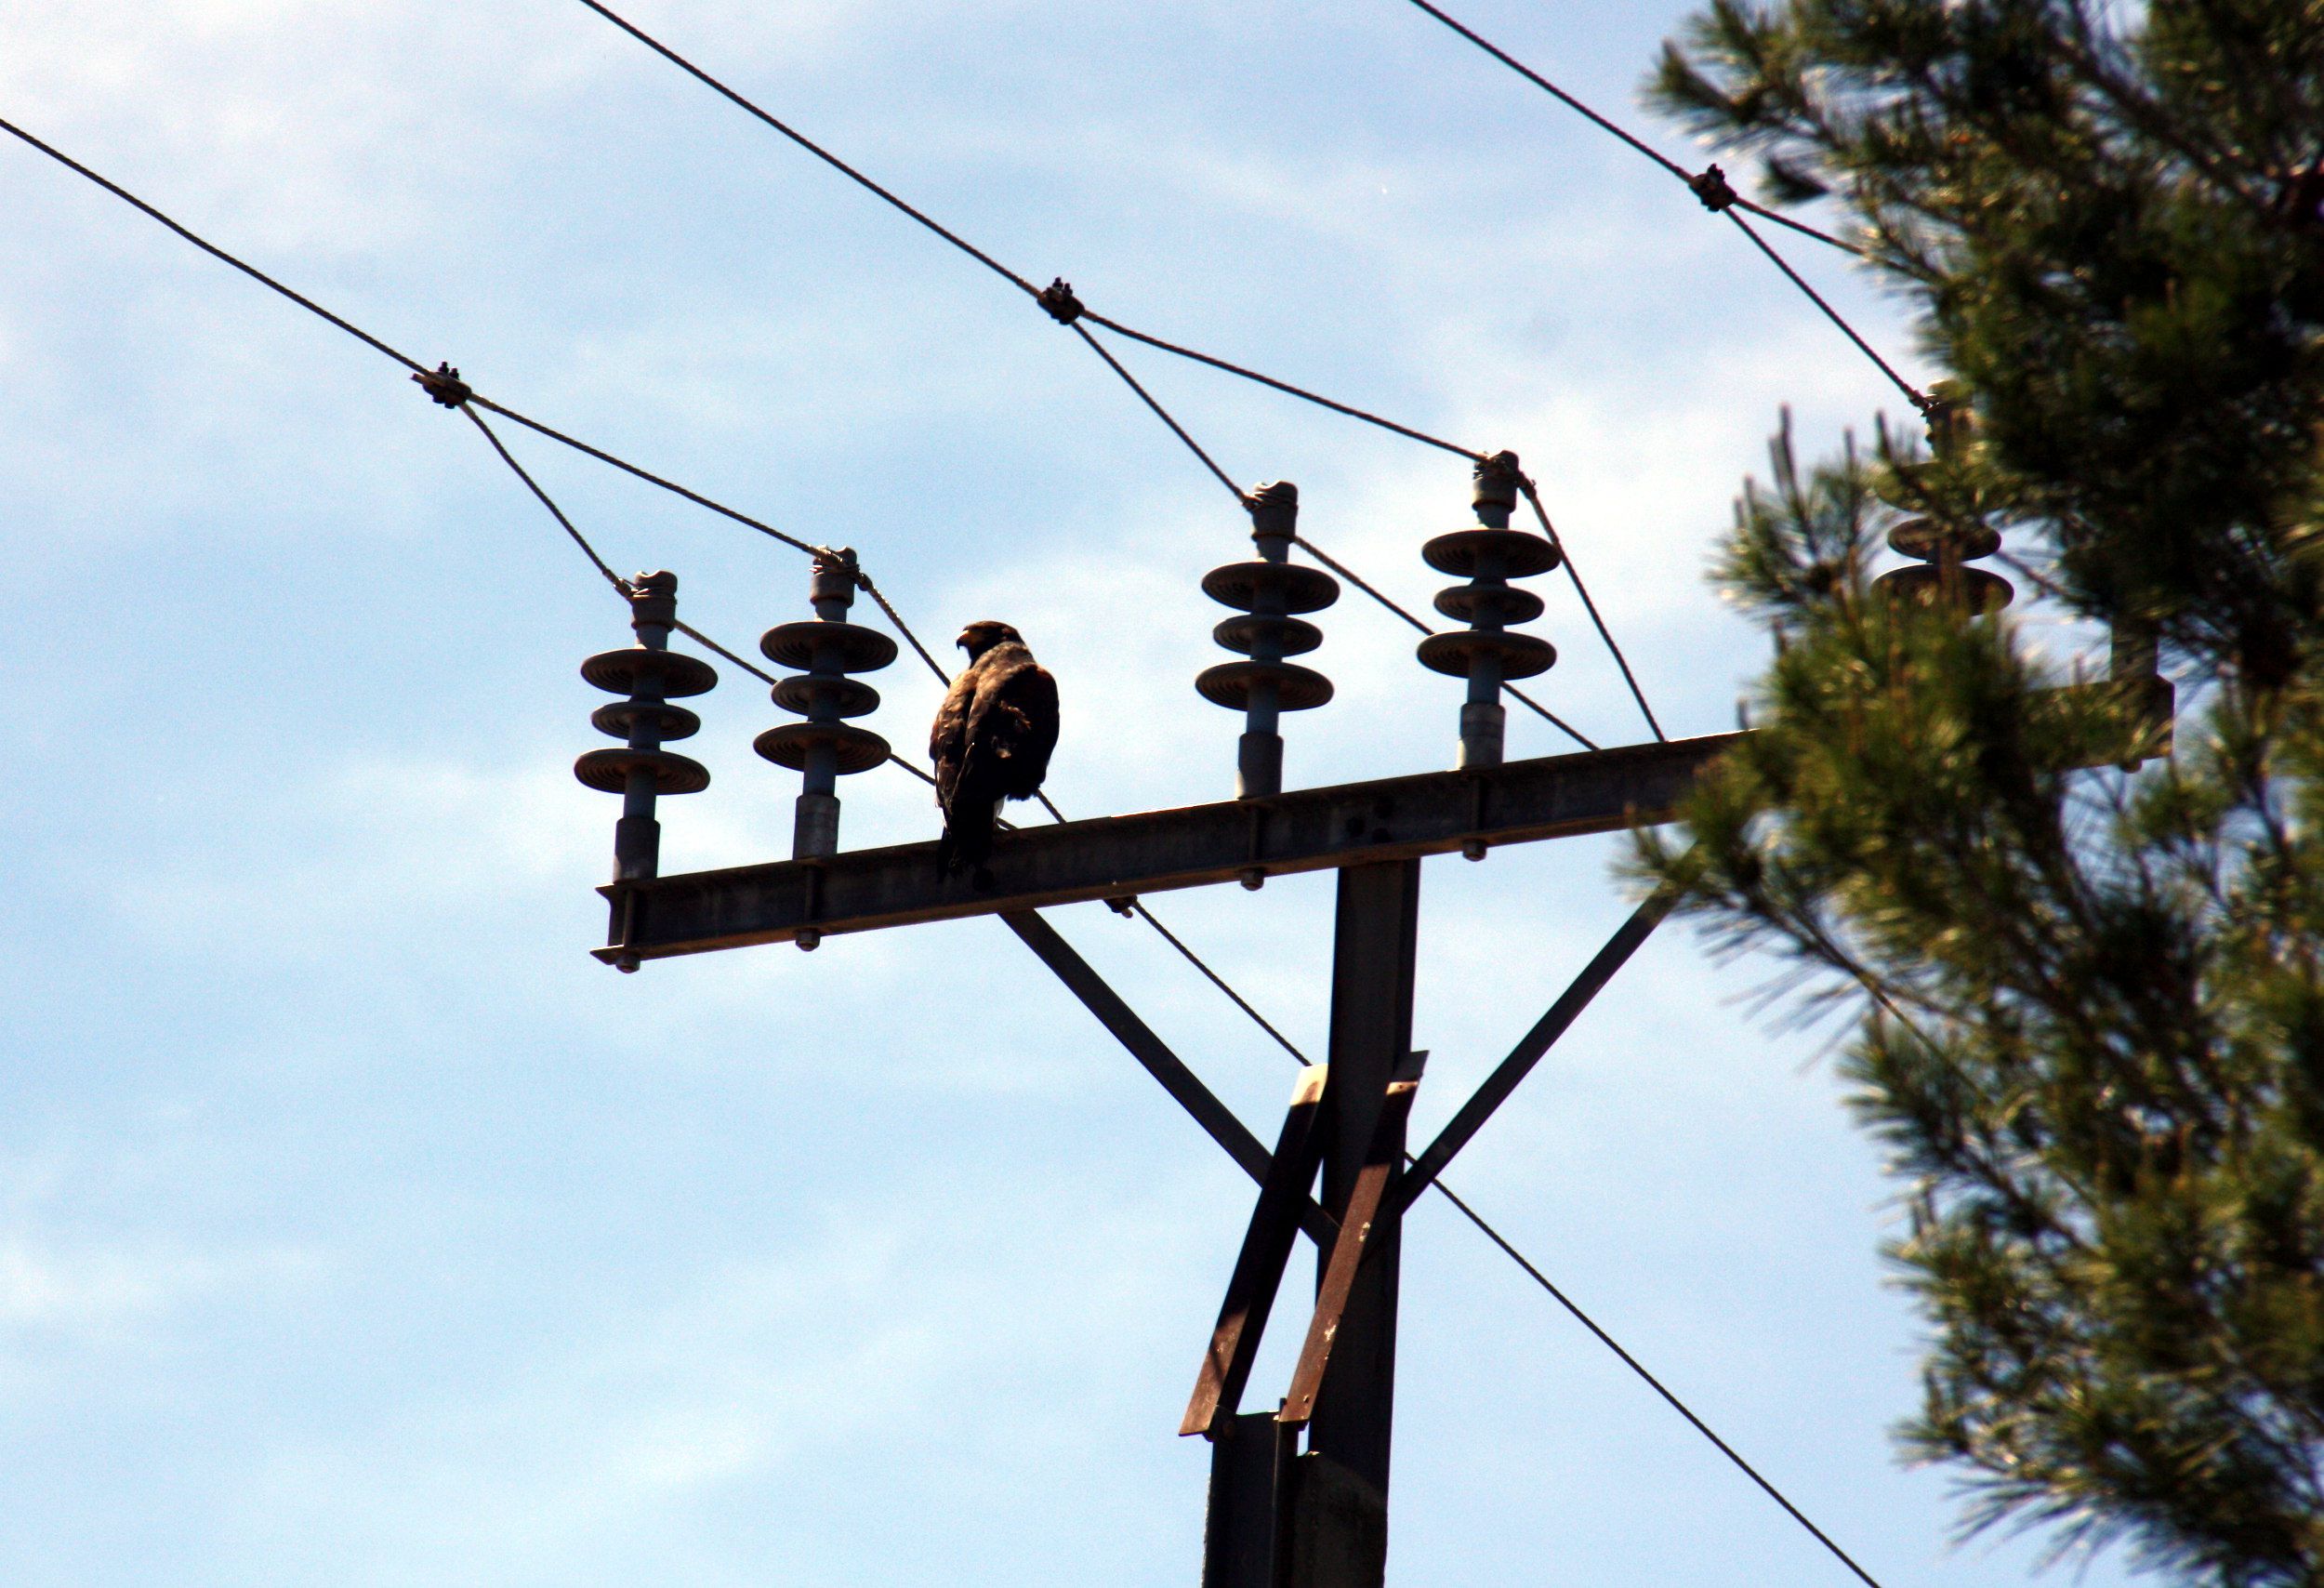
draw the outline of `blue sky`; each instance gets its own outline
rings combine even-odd
[[[11,574],[18,697],[0,865],[12,903],[0,1118],[0,1579],[52,1585],[1186,1584],[1196,1571],[1204,1451],[1173,1432],[1248,1207],[1249,1186],[995,921],[608,970],[595,963],[614,808],[568,772],[597,738],[578,660],[628,640],[620,606],[476,435],[394,368],[11,140],[0,165],[0,539]],[[565,0],[116,0],[0,14],[0,111],[426,362],[455,362],[482,390],[814,541],[847,544],[931,641],[985,615],[1015,621],[1062,682],[1067,723],[1050,789],[1076,815],[1227,797],[1236,724],[1191,688],[1216,651],[1199,576],[1248,546],[1234,504],[1083,348],[1013,292]],[[1403,5],[636,1],[634,16],[1036,280],[1063,275],[1101,311],[1479,445],[1519,450],[1671,730],[1723,731],[1761,647],[1701,579],[1706,553],[1786,403],[1812,452],[1899,406],[1878,375],[1677,184]],[[2040,1540],[1952,1546],[1947,1478],[1899,1469],[1884,1430],[1914,1403],[1916,1324],[1877,1258],[1894,1188],[1843,1116],[1816,1034],[1782,1030],[1749,1001],[1766,966],[1716,966],[1687,930],[1665,929],[1455,1168],[1456,1185],[1892,1588],[2026,1581]],[[1426,1203],[1406,1236],[1393,1582],[1842,1583],[1845,1574],[1446,1207]],[[1625,913],[1605,840],[1429,865],[1417,1043],[1434,1052],[1418,1128],[1433,1131]],[[1239,480],[1297,480],[1306,533],[1416,606],[1436,588],[1418,544],[1467,517],[1461,462],[1155,353],[1123,355]],[[678,570],[683,615],[737,649],[807,609],[801,558],[534,437],[509,442],[618,568]],[[1321,617],[1338,700],[1289,725],[1288,777],[1315,784],[1449,764],[1459,687],[1418,668],[1406,631],[1353,594]],[[1149,933],[1089,905],[1052,919],[1263,1136],[1287,1096],[1291,1063]],[[1154,902],[1295,1039],[1321,1048],[1330,886],[1319,877]],[[747,749],[781,714],[730,668],[695,743],[714,787],[665,808],[668,870],[781,854],[795,785]],[[1474,23],[1693,163],[1634,91],[1677,7],[1471,1]],[[1552,706],[1609,741],[1641,730],[1569,592],[1548,581]],[[845,785],[848,843],[930,837],[925,790],[891,772]],[[1909,368],[1914,343],[1899,309],[1806,244],[1791,252]],[[936,685],[899,664],[873,726],[915,748]],[[1512,754],[1552,754],[1555,734],[1513,713]]]

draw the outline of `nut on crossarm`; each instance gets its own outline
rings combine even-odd
[[[849,724],[846,719],[867,715],[879,705],[878,691],[848,675],[887,668],[898,655],[896,642],[884,633],[846,621],[858,584],[856,554],[850,549],[817,553],[810,584],[814,619],[776,626],[761,637],[762,653],[781,665],[806,669],[773,684],[771,695],[775,705],[807,719],[771,729],[758,735],[753,748],[764,758],[805,774],[796,806],[793,856],[801,859],[834,854],[838,849],[840,805],[836,791],[837,777],[866,771],[890,759],[890,746],[879,734]]]
[[[1237,798],[1256,798],[1281,792],[1283,743],[1279,728],[1280,712],[1318,708],[1332,699],[1333,688],[1325,675],[1284,659],[1314,650],[1322,643],[1322,630],[1294,615],[1324,610],[1338,600],[1339,585],[1329,575],[1287,561],[1297,530],[1298,489],[1287,481],[1255,487],[1245,498],[1259,559],[1216,567],[1202,579],[1202,589],[1214,600],[1247,615],[1223,620],[1213,629],[1215,642],[1249,659],[1213,666],[1197,676],[1196,689],[1214,704],[1245,711],[1246,724],[1238,744]]]
[[[1505,683],[1546,671],[1557,660],[1554,647],[1535,636],[1508,632],[1506,626],[1539,617],[1545,606],[1538,595],[1512,587],[1508,581],[1552,571],[1562,560],[1559,549],[1545,536],[1512,528],[1510,523],[1523,479],[1515,454],[1504,451],[1477,462],[1472,500],[1477,526],[1432,537],[1422,548],[1425,561],[1439,572],[1467,576],[1468,583],[1442,590],[1433,602],[1437,611],[1468,626],[1429,636],[1416,647],[1419,660],[1433,670],[1467,680],[1468,690],[1460,714],[1458,767],[1492,767],[1502,763],[1506,712],[1499,696]]]
[[[657,875],[659,833],[655,801],[659,795],[698,792],[708,786],[709,774],[699,762],[662,748],[667,742],[691,736],[700,730],[700,718],[669,700],[706,694],[717,682],[716,670],[699,659],[667,649],[675,620],[677,576],[667,572],[640,574],[628,586],[635,646],[594,655],[582,663],[581,676],[595,687],[627,697],[599,708],[589,720],[601,732],[624,742],[624,748],[586,752],[574,763],[575,775],[586,787],[624,796],[624,810],[615,827],[615,880],[647,880]]]

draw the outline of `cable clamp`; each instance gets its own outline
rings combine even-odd
[[[1070,285],[1061,277],[1053,280],[1050,285],[1036,294],[1038,304],[1061,324],[1071,325],[1086,311],[1085,307],[1074,294]]]
[[[472,388],[461,379],[457,369],[442,362],[435,372],[416,371],[410,378],[421,385],[432,401],[444,407],[456,409],[465,405],[474,395]]]
[[[1698,175],[1687,179],[1687,184],[1707,210],[1720,214],[1739,202],[1739,195],[1735,192],[1719,165],[1714,163]]]

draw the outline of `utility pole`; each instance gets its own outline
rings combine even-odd
[[[1387,1562],[1402,1216],[1669,913],[1670,896],[1646,899],[1419,1154],[1406,1157],[1406,1125],[1426,1059],[1410,1046],[1423,858],[1668,823],[1697,779],[1747,734],[1723,734],[1504,762],[1499,691],[1555,660],[1548,643],[1506,629],[1540,613],[1539,599],[1507,583],[1557,565],[1552,542],[1508,528],[1516,461],[1506,453],[1479,465],[1475,525],[1429,541],[1427,561],[1469,581],[1439,594],[1437,610],[1471,624],[1421,642],[1423,664],[1466,680],[1456,769],[1284,791],[1280,715],[1327,702],[1329,681],[1284,658],[1314,648],[1321,632],[1301,618],[1337,599],[1329,576],[1290,562],[1298,493],[1287,483],[1258,488],[1248,498],[1259,558],[1212,571],[1203,588],[1234,610],[1215,637],[1248,659],[1208,668],[1198,682],[1206,698],[1245,711],[1234,801],[1013,830],[974,875],[940,867],[936,843],[839,850],[836,778],[879,763],[887,743],[841,721],[871,710],[878,695],[847,675],[883,667],[896,653],[885,637],[845,622],[844,551],[817,564],[813,620],[770,629],[761,649],[809,672],[775,685],[774,700],[808,720],[760,734],[759,752],[805,774],[793,859],[667,878],[655,874],[654,795],[701,787],[708,774],[660,747],[697,724],[667,698],[709,688],[710,669],[663,648],[674,617],[675,580],[640,576],[637,649],[591,657],[586,675],[632,697],[598,719],[629,747],[582,758],[582,780],[627,798],[603,960],[627,971],[656,959],[790,941],[806,949],[833,935],[997,915],[1259,1187],[1179,1432],[1212,1444],[1203,1588],[1382,1588]],[[1324,869],[1337,872],[1327,1063],[1303,1071],[1272,1151],[1221,1103],[1039,912],[1100,900],[1124,911],[1142,893],[1235,882],[1257,891],[1271,878]],[[1274,1410],[1240,1409],[1259,1345],[1301,1235],[1317,1251],[1314,1300],[1292,1381]],[[2093,686],[2123,704],[2127,744],[2169,703],[2142,676]]]

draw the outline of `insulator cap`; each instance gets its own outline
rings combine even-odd
[[[1503,625],[1525,622],[1541,615],[1546,606],[1541,598],[1527,590],[1490,586],[1458,586],[1440,591],[1433,600],[1434,610],[1446,616],[1472,626],[1485,617]]]
[[[1245,661],[1215,665],[1200,673],[1195,681],[1197,690],[1213,704],[1235,709],[1247,708],[1253,683],[1272,680],[1277,684],[1277,708],[1282,710],[1301,710],[1321,707],[1333,697],[1333,687],[1328,679],[1313,669],[1290,664]]]
[[[1277,655],[1286,656],[1309,653],[1319,647],[1324,637],[1319,628],[1296,618],[1252,615],[1235,616],[1221,621],[1213,629],[1213,641],[1223,648],[1254,655],[1261,640],[1273,638],[1277,647]]]
[[[1873,580],[1873,589],[1894,599],[1910,600],[1926,606],[1960,606],[1979,616],[2004,608],[2014,601],[2014,587],[2005,578],[1978,568],[1958,565],[1914,564],[1890,572]]]
[[[1471,655],[1491,655],[1499,658],[1501,678],[1505,681],[1533,677],[1548,670],[1556,662],[1556,651],[1549,642],[1529,635],[1475,630],[1458,630],[1435,634],[1420,641],[1415,651],[1423,665],[1441,673],[1465,678],[1469,675]]]
[[[1299,502],[1298,487],[1293,482],[1282,481],[1258,485],[1245,495],[1245,503],[1252,523],[1252,538],[1275,537],[1287,539],[1295,535]]]
[[[842,775],[865,772],[888,761],[892,753],[887,740],[875,733],[837,722],[806,721],[777,726],[757,735],[752,747],[763,758],[793,770],[804,770],[811,747],[826,743],[837,748],[837,771]]]
[[[817,648],[829,645],[834,655],[833,665],[840,672],[866,672],[890,666],[899,653],[895,641],[882,632],[860,625],[810,619],[781,625],[766,631],[761,640],[761,650],[768,657],[784,666],[806,669],[814,668]]]
[[[654,773],[656,794],[682,794],[699,792],[707,787],[711,778],[706,767],[689,758],[666,751],[640,751],[625,748],[605,748],[584,753],[574,763],[575,777],[591,789],[616,794],[625,792],[628,774],[632,768],[647,768]]]
[[[717,682],[717,672],[707,664],[688,655],[638,646],[591,655],[581,664],[581,676],[595,687],[614,694],[640,693],[641,688],[667,697],[685,697],[707,693]]]
[[[622,700],[608,703],[595,709],[589,718],[592,725],[614,738],[628,739],[637,721],[651,720],[655,725],[656,737],[666,742],[693,736],[700,731],[701,720],[694,712],[680,707],[647,700]]]
[[[1503,559],[1502,577],[1512,578],[1529,576],[1553,570],[1562,561],[1560,550],[1545,537],[1531,533],[1508,529],[1471,528],[1434,536],[1424,544],[1421,554],[1430,566],[1441,572],[1463,577],[1475,575],[1481,552],[1498,551]]]
[[[878,706],[881,698],[877,689],[856,681],[837,676],[819,678],[809,674],[779,680],[770,690],[771,700],[780,708],[804,716],[811,712],[819,691],[828,695],[835,715],[842,719],[867,715]]]
[[[1228,564],[1211,570],[1202,580],[1203,592],[1220,603],[1247,612],[1256,610],[1261,594],[1280,595],[1285,612],[1298,614],[1321,610],[1334,604],[1340,591],[1337,581],[1325,572],[1300,564],[1252,562]]]
[[[1990,557],[2001,548],[2002,538],[1998,530],[1983,523],[1949,523],[1921,516],[1898,523],[1888,535],[1888,545],[1898,553],[1928,563],[1948,560],[1966,561]]]

